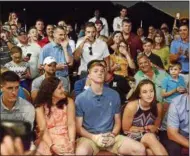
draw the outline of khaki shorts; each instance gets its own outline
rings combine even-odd
[[[97,146],[97,144],[93,141],[87,138],[83,137],[82,137],[78,139],[77,140],[77,148],[78,146],[78,145],[85,141],[85,142],[89,142],[88,143],[91,147],[93,150],[93,155],[95,155],[101,150],[106,150],[112,153],[117,154],[118,154],[118,150],[119,148],[122,144],[125,138],[125,137],[121,135],[117,135],[115,138],[115,144],[107,148],[102,148]]]

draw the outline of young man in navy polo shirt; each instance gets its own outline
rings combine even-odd
[[[125,155],[145,155],[145,147],[140,143],[127,137],[120,135],[119,134],[121,127],[120,104],[121,104],[119,94],[115,91],[107,87],[104,87],[105,69],[101,62],[93,62],[89,68],[89,72],[88,77],[90,81],[91,85],[90,87],[79,95],[77,97],[75,101],[76,105],[76,116],[77,132],[81,137],[77,141],[76,155],[95,155],[102,149],[107,150],[113,153]]]

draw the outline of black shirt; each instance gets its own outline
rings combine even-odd
[[[157,55],[152,53],[148,56],[147,56],[152,63],[163,69],[164,69],[164,67],[160,57]]]
[[[118,75],[113,74],[115,75],[113,75],[113,79],[110,83],[109,81],[109,85],[108,83],[109,87],[113,89],[119,93],[121,99],[121,103],[122,105],[125,104],[126,98],[126,96],[130,89],[130,87],[127,80],[123,77]]]

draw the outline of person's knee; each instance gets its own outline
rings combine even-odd
[[[142,143],[151,144],[156,141],[157,141],[157,140],[156,136],[152,133],[146,133],[141,140]]]
[[[92,151],[85,147],[77,147],[76,150],[76,155],[92,155]]]
[[[142,143],[135,141],[131,143],[134,145],[128,148],[126,148],[127,144],[123,144],[122,146],[123,147],[118,150],[119,154],[124,155],[129,155],[127,154],[134,155],[146,155],[146,151],[145,147]]]
[[[146,148],[145,147],[142,143],[138,142],[139,143],[134,146],[131,154],[134,155],[146,155]]]

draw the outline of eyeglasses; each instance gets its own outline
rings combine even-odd
[[[92,51],[92,47],[89,47],[89,55],[93,55]]]

